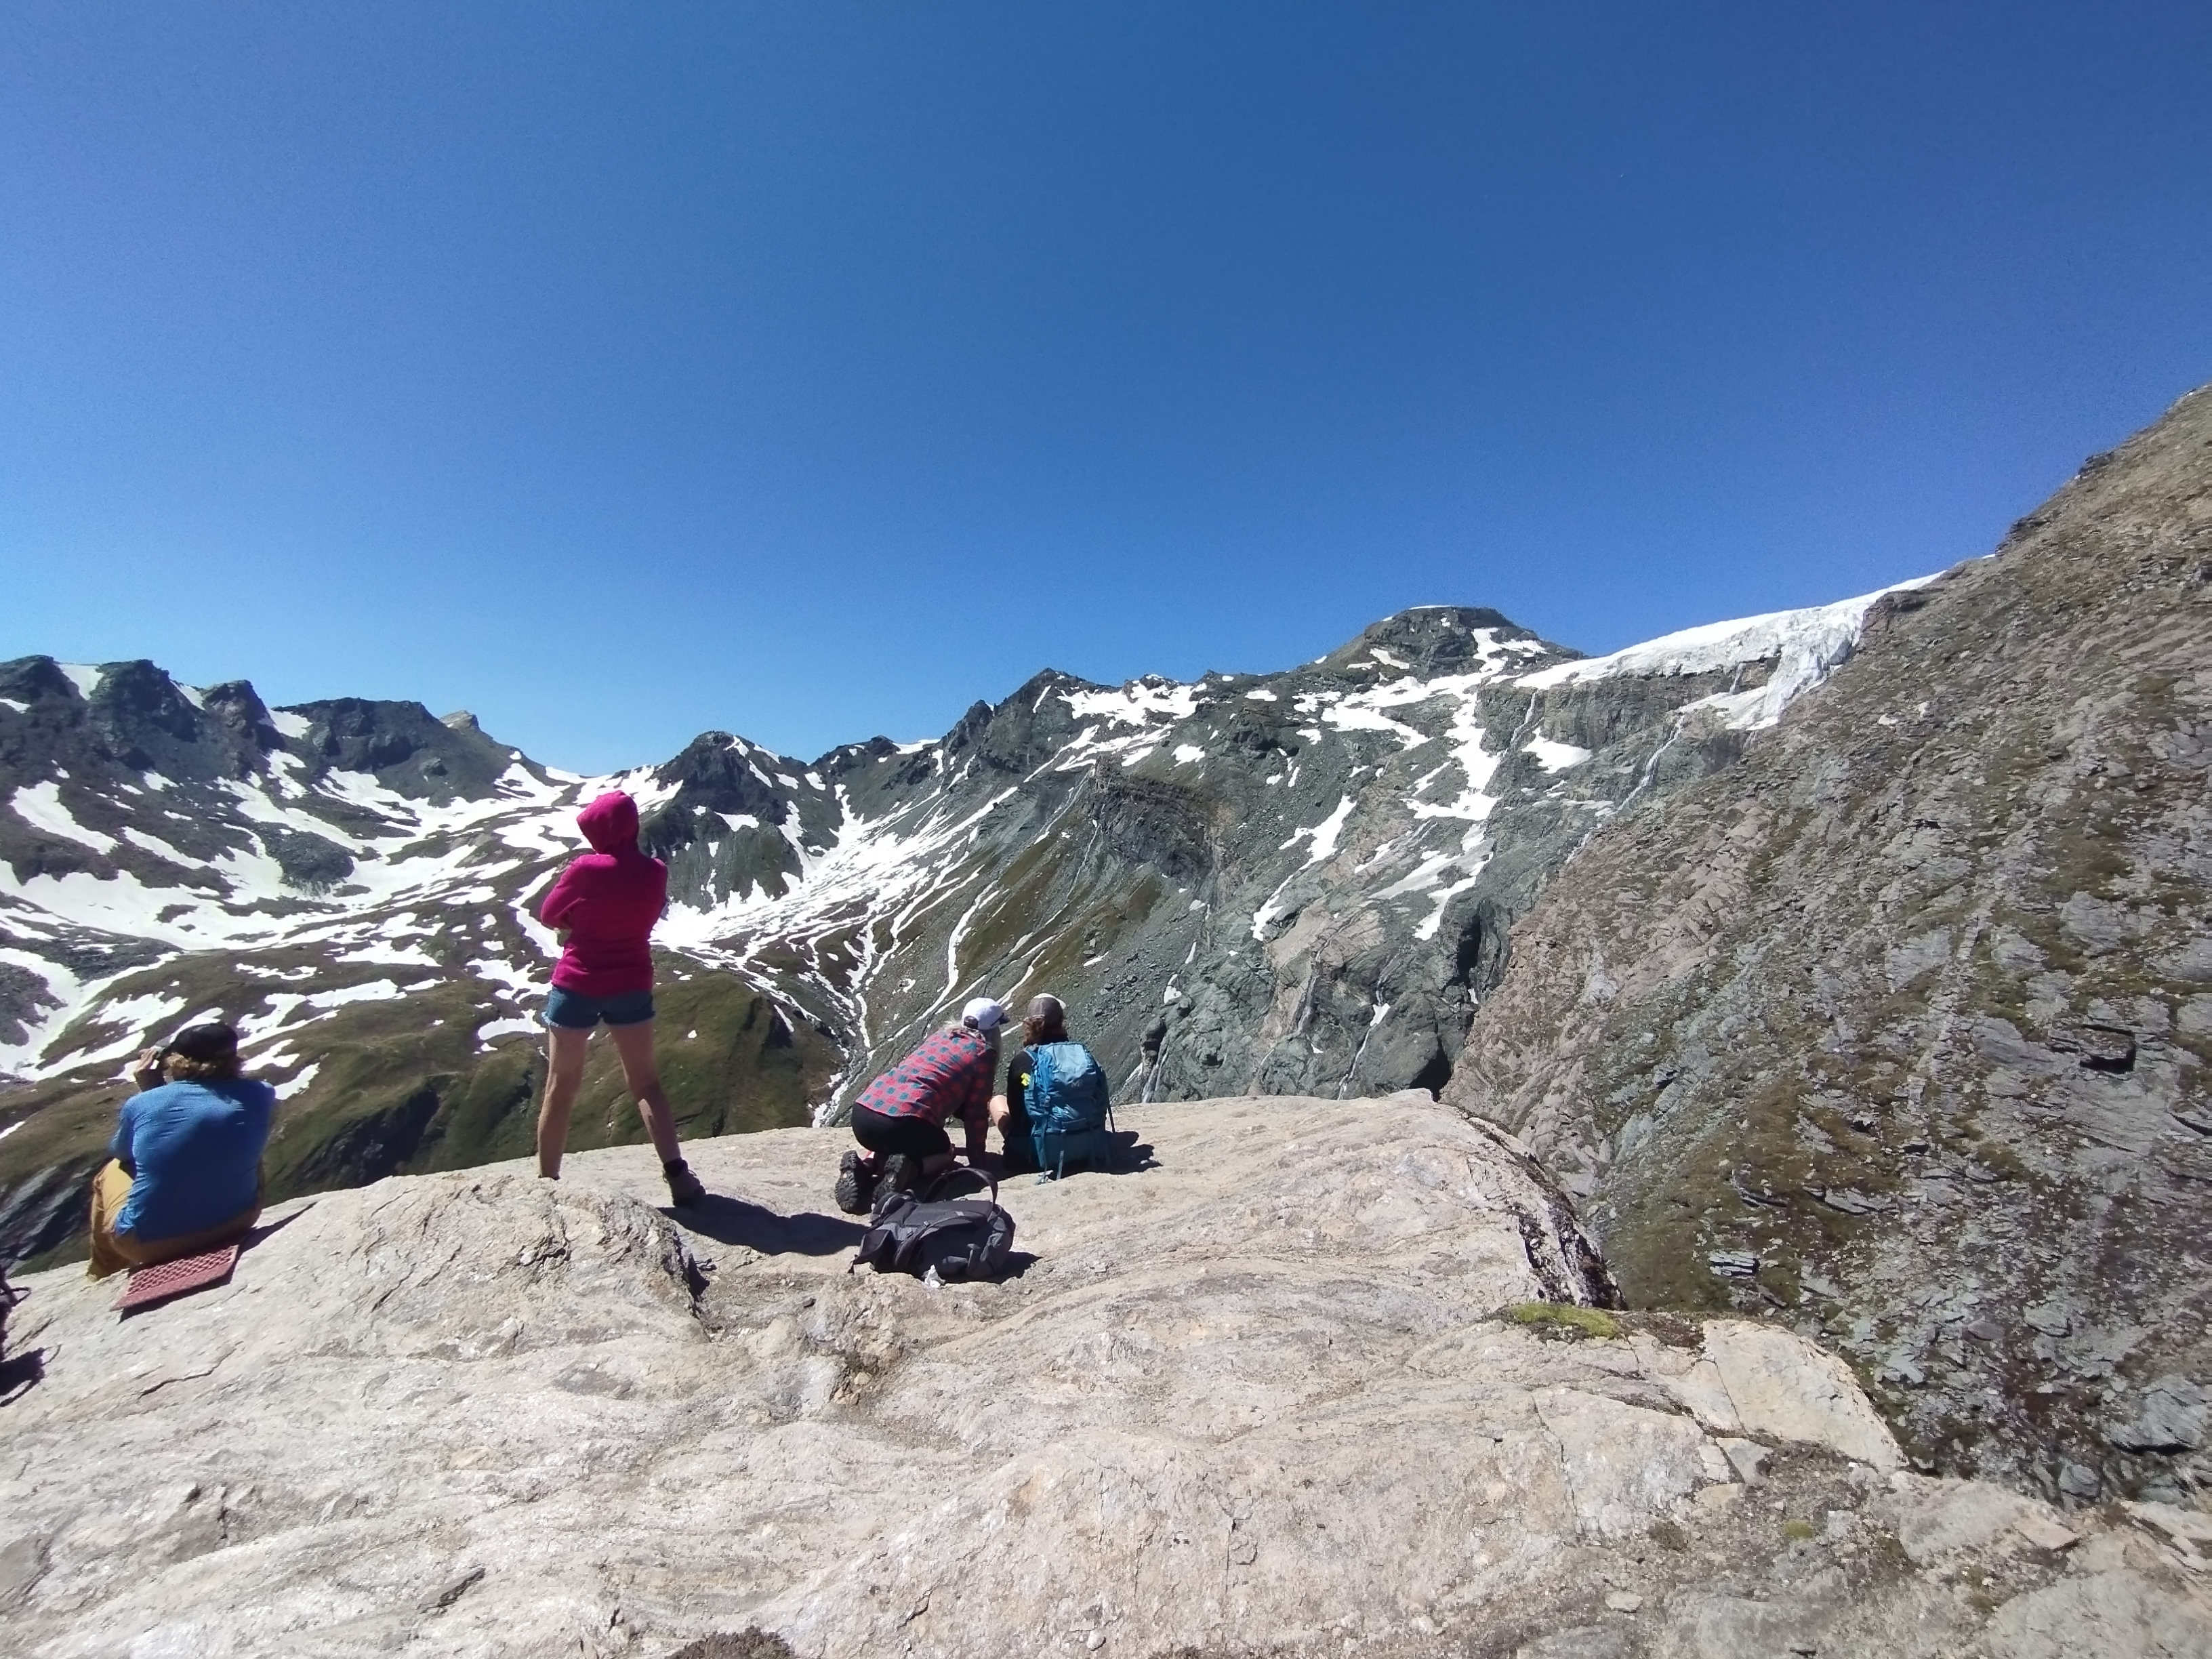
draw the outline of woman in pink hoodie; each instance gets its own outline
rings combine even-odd
[[[665,864],[643,854],[638,844],[639,815],[632,797],[618,790],[602,794],[583,809],[577,821],[594,851],[569,863],[538,908],[540,921],[563,935],[564,950],[556,968],[544,1018],[549,1037],[549,1069],[536,1137],[541,1176],[558,1179],[572,1108],[580,1090],[590,1035],[602,1019],[610,1028],[623,1071],[678,1206],[694,1205],[705,1197],[704,1188],[682,1159],[672,1114],[659,1080],[654,1051],[650,934],[665,907],[667,873]]]

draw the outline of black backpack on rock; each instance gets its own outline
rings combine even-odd
[[[994,1277],[1006,1265],[1016,1227],[1012,1217],[996,1203],[997,1182],[991,1181],[991,1198],[978,1196],[927,1201],[913,1191],[887,1191],[878,1194],[869,1226],[860,1243],[851,1271],[866,1263],[878,1272],[903,1272],[925,1278],[933,1267],[940,1281],[969,1280]]]

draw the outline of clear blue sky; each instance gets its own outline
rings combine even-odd
[[[0,656],[152,657],[190,681],[247,676],[275,702],[349,693],[465,707],[541,759],[589,769],[662,758],[714,726],[807,757],[849,737],[932,735],[1047,663],[1097,679],[1288,665],[1411,603],[1489,603],[1556,640],[1598,651],[1702,620],[1838,598],[1979,553],[2074,469],[2212,374],[2212,5],[2138,4],[1048,4],[109,3],[12,0],[0,33]]]

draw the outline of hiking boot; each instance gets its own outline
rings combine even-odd
[[[848,1149],[843,1155],[835,1188],[835,1200],[840,1210],[846,1213],[857,1215],[869,1212],[871,1195],[878,1182],[878,1172],[857,1149]]]
[[[664,1164],[664,1175],[668,1185],[672,1204],[678,1208],[697,1206],[708,1196],[703,1185],[682,1158]]]
[[[896,1153],[886,1156],[883,1162],[876,1195],[896,1191],[913,1191],[919,1183],[921,1175],[921,1161],[909,1155]]]

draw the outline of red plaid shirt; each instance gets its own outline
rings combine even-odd
[[[995,1060],[994,1046],[982,1034],[963,1025],[932,1033],[911,1054],[868,1085],[855,1104],[887,1117],[919,1117],[940,1127],[956,1113],[977,1133],[988,1127],[988,1109]]]

